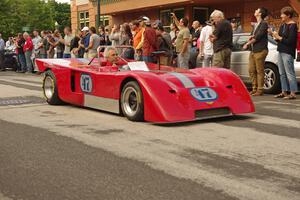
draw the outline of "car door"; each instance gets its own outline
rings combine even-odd
[[[247,80],[249,78],[248,69],[249,58],[250,50],[244,50],[243,47],[247,42],[250,37],[250,35],[234,35],[233,38],[233,48],[231,58],[231,70],[233,71],[240,76],[243,80]]]
[[[119,113],[119,101],[114,96],[116,88],[115,79],[117,72],[112,72],[108,71],[102,72],[90,72],[80,72],[80,90],[82,91],[84,98],[84,106],[92,108],[106,111],[110,112]]]

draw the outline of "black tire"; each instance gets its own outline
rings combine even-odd
[[[49,70],[45,72],[45,75],[43,81],[43,91],[44,97],[45,97],[48,104],[53,105],[60,105],[64,103],[59,97],[58,92],[56,78],[54,74],[51,70]]]
[[[265,77],[264,92],[268,94],[275,94],[279,92],[281,88],[280,81],[280,77],[278,67],[275,65],[270,63],[266,63],[265,66],[264,73],[265,71]]]
[[[122,89],[120,102],[122,113],[128,119],[132,121],[143,121],[144,119],[144,104],[142,91],[139,85],[136,81],[131,81],[127,83],[126,83]]]

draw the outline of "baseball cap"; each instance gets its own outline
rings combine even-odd
[[[147,24],[148,23],[150,23],[150,18],[149,18],[145,16],[141,16],[139,19],[139,21],[143,21]]]
[[[89,28],[88,27],[84,27],[81,31],[89,31]]]

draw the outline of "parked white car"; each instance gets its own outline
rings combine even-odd
[[[233,48],[231,60],[231,70],[238,74],[242,80],[246,83],[251,83],[248,70],[249,57],[250,51],[248,50],[243,50],[243,46],[248,40],[250,36],[250,33],[243,33],[241,34],[235,34],[233,37]],[[266,59],[265,70],[265,83],[264,85],[265,93],[269,93],[271,94],[278,93],[281,89],[279,72],[278,67],[278,58],[277,45],[275,41],[270,37],[268,46],[269,52]],[[300,82],[300,62],[295,62],[295,67],[296,75],[298,83]]]

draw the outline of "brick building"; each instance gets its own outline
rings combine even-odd
[[[137,18],[142,15],[145,15],[149,17],[153,20],[160,19],[166,27],[170,25],[170,12],[174,12],[179,17],[187,16],[191,21],[196,19],[202,22],[206,21],[209,17],[210,13],[215,9],[221,9],[225,14],[226,18],[239,18],[242,25],[245,31],[250,31],[250,22],[254,12],[258,7],[263,6],[267,8],[272,13],[271,23],[278,27],[280,23],[280,9],[285,6],[290,5],[295,9],[297,13],[300,13],[300,0],[101,0],[100,6],[101,8],[101,22],[106,25],[119,24],[125,22],[129,22]],[[97,0],[71,0],[71,13],[72,29],[77,30],[85,26],[95,26],[97,13]],[[295,20],[299,20],[298,15]]]

